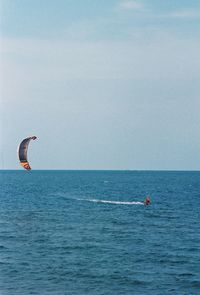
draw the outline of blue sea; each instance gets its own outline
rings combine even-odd
[[[163,295],[167,294],[186,295],[200,294],[200,172],[123,171],[0,171],[0,295],[7,295],[111,295],[116,294],[139,295]],[[152,203],[149,207],[141,204],[147,195],[151,197]]]

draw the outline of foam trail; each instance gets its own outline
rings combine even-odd
[[[78,199],[76,200],[86,201],[100,203],[116,204],[117,205],[144,205],[144,203],[142,202],[138,202],[132,201],[134,202],[122,201],[115,201],[107,200],[91,199]]]

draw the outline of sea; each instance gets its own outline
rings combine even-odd
[[[135,295],[166,295],[170,294],[183,295],[195,295],[200,294],[200,172],[185,171],[29,171],[14,171],[1,170],[0,175],[0,295],[112,295],[116,294]],[[151,205],[144,206],[143,201],[148,195],[151,199]]]

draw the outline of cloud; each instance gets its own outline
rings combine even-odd
[[[162,16],[168,18],[181,19],[187,19],[196,18],[200,18],[200,11],[196,10],[181,10],[179,11],[174,11],[170,13],[166,14],[165,14]]]
[[[25,98],[31,93],[37,92],[40,89],[45,92],[49,89],[57,89],[57,85],[65,85],[68,80],[84,80],[88,79],[92,81],[106,79],[104,80],[120,79],[118,80],[136,79],[175,80],[199,77],[200,65],[198,55],[199,41],[190,41],[190,43],[186,40],[179,41],[171,37],[172,39],[163,40],[159,39],[153,40],[149,43],[133,41],[125,42],[105,41],[107,42],[73,42],[49,40],[23,39],[3,39],[2,66],[4,75],[2,79],[3,90],[5,99]]]
[[[121,1],[119,4],[119,8],[125,10],[142,10],[144,8],[143,4],[137,1],[133,1],[129,0],[131,1]]]
[[[175,10],[168,13],[162,13],[159,15],[153,13],[153,10],[147,10],[143,3],[138,1],[132,0],[120,0],[122,1],[118,3],[118,9],[122,10],[133,11],[144,11],[146,12],[148,16],[168,18],[175,19],[189,19],[200,18],[200,11],[197,9],[191,9]]]

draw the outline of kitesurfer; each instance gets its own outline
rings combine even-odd
[[[145,206],[150,205],[151,202],[150,197],[147,197],[144,202],[144,204]]]

